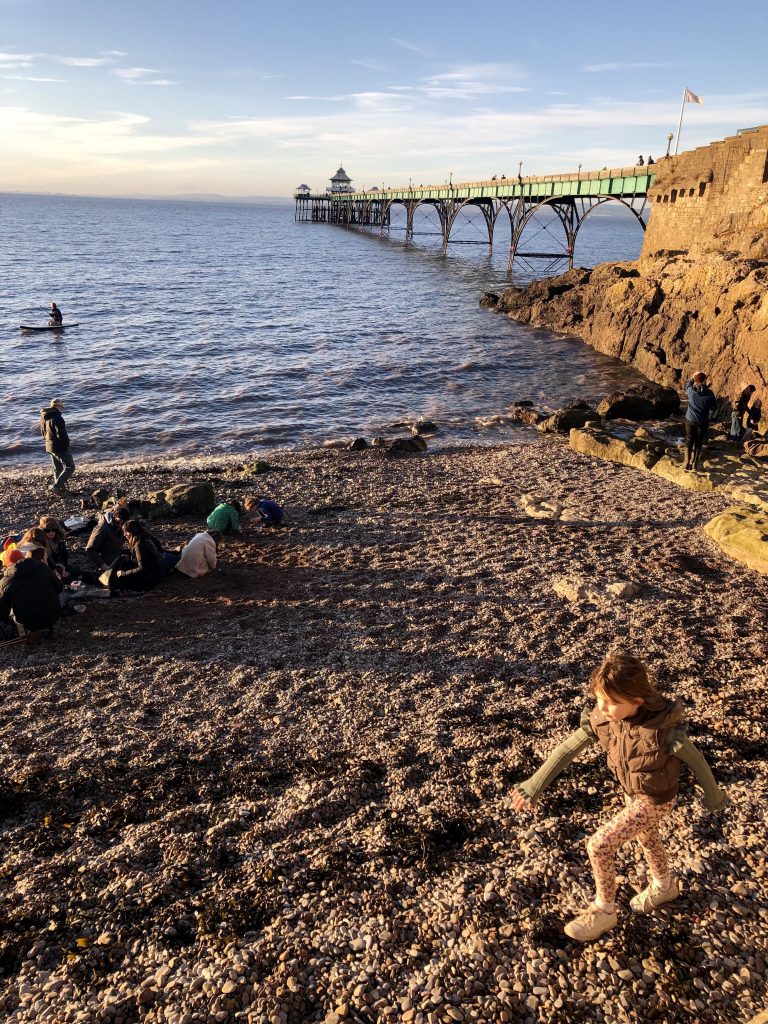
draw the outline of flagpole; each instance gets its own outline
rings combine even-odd
[[[684,89],[677,132],[674,156],[678,155],[679,142],[685,105],[686,94],[688,90],[687,91],[687,85]]]

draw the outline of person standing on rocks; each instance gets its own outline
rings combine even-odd
[[[70,451],[70,440],[62,413],[63,407],[63,401],[59,398],[53,398],[50,403],[49,407],[41,409],[39,427],[45,441],[45,447],[52,460],[54,472],[54,479],[50,489],[56,493],[62,495],[66,493],[66,483],[75,471],[75,464]]]
[[[684,467],[685,471],[697,469],[702,447],[706,440],[711,414],[715,411],[717,404],[714,394],[707,384],[707,375],[699,371],[686,384],[685,389],[688,400],[685,423],[686,435],[686,459]]]
[[[703,789],[705,806],[713,811],[727,804],[727,798],[715,781],[705,759],[688,738],[683,725],[683,707],[679,700],[667,699],[657,692],[644,662],[629,653],[608,656],[591,675],[590,690],[596,700],[595,708],[583,712],[579,729],[565,738],[533,776],[516,786],[511,800],[515,811],[531,810],[547,786],[591,743],[598,742],[607,755],[608,766],[624,791],[625,807],[609,819],[588,840],[587,849],[595,880],[595,900],[563,928],[568,936],[579,941],[592,941],[618,924],[615,899],[617,887],[615,860],[618,850],[632,839],[639,842],[651,875],[649,885],[630,900],[630,907],[637,913],[648,914],[680,895],[679,885],[671,871],[658,826],[673,810],[677,796],[681,761],[685,762],[694,772]]]
[[[755,384],[749,384],[743,390],[736,400],[733,406],[731,422],[730,439],[734,441],[739,441],[742,436],[744,428],[744,416],[748,413],[749,404],[756,389]]]

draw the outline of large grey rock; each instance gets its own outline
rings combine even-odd
[[[599,415],[607,419],[623,418],[638,421],[652,419],[661,419],[678,413],[680,409],[680,399],[677,391],[672,388],[649,383],[633,386],[610,394],[599,403],[597,411]]]
[[[214,489],[210,482],[206,481],[193,484],[179,484],[166,490],[154,492],[148,495],[147,500],[150,504],[149,517],[155,519],[165,516],[174,517],[186,515],[206,516],[212,511],[216,504]]]
[[[573,406],[558,411],[538,424],[537,428],[540,432],[569,433],[571,429],[579,429],[596,419],[596,412],[584,403],[578,403]]]

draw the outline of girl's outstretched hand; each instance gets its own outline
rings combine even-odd
[[[525,810],[532,812],[534,809],[534,805],[521,793],[517,790],[513,790],[511,800],[513,809],[518,812]]]

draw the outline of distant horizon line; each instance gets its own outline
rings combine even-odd
[[[0,196],[26,196],[48,198],[64,198],[143,201],[211,202],[251,205],[271,203],[294,203],[294,196],[274,195],[228,196],[216,193],[179,193],[163,195],[139,193],[100,194],[96,193],[72,193],[60,191],[38,190],[5,189],[0,191]]]

